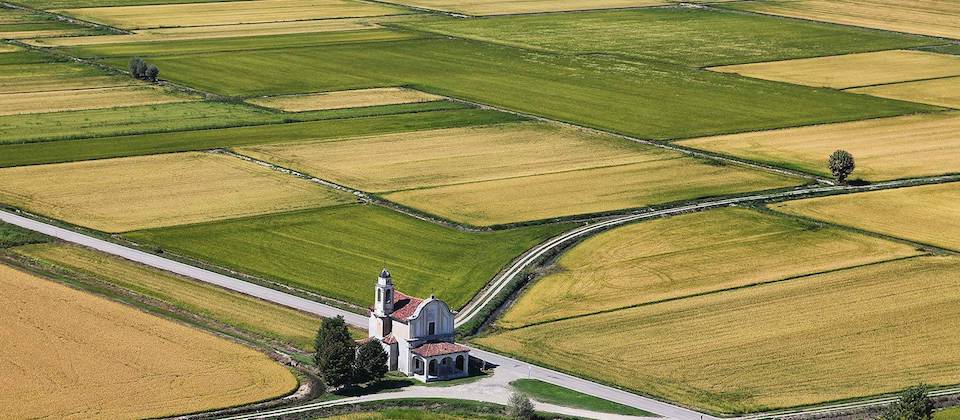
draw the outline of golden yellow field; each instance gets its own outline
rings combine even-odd
[[[874,96],[935,105],[960,109],[960,76],[947,78],[908,82],[852,89],[848,92],[867,94]]]
[[[250,155],[367,191],[384,193],[387,199],[462,222],[480,225],[497,224],[619,209],[702,196],[790,186],[799,181],[735,167],[718,167],[671,152],[611,137],[539,123],[523,123],[479,128],[453,129],[318,142],[259,146],[240,150]]]
[[[289,343],[310,352],[320,322],[319,318],[298,311],[182,277],[78,246],[56,243],[20,246],[10,251],[30,258],[63,267],[151,298],[157,299],[188,312],[200,314],[244,331]]]
[[[848,150],[855,157],[857,166],[851,178],[879,180],[951,173],[960,170],[957,156],[960,156],[960,112],[951,112],[869,120],[777,130],[754,132],[686,140],[678,143],[685,146],[794,168],[814,173],[829,175],[825,160],[836,149]]]
[[[172,154],[21,167],[0,169],[0,202],[25,208],[30,211],[84,226],[109,232],[118,232],[201,222],[220,219],[324,206],[353,201],[352,196],[274,171],[236,158],[206,153],[179,153]]]
[[[5,53],[18,51],[21,49],[18,47],[13,45],[7,44],[0,44],[0,53]]]
[[[259,352],[182,325],[0,265],[0,319],[4,319],[0,334],[4,354],[0,361],[0,412],[11,418],[96,418],[129,419],[166,416],[232,406],[280,396],[294,390],[298,381],[289,371]]]
[[[138,87],[116,87],[87,89],[0,94],[0,115],[8,115],[79,110],[156,104],[191,101],[198,98],[180,94],[174,94],[157,87],[136,86]]]
[[[393,3],[403,4],[423,8],[453,12],[472,15],[495,15],[568,11],[602,9],[660,6],[674,4],[676,0],[466,0],[392,0]],[[706,2],[719,2],[732,0],[714,0]]]
[[[956,326],[960,323],[960,257],[918,257],[787,281],[527,327],[477,339],[480,344],[536,361],[673,401],[715,411],[731,413],[792,406],[891,392],[922,382],[939,385],[960,383],[960,352],[947,350],[960,347]]]
[[[133,6],[103,7],[59,10],[58,12],[125,29],[220,25],[293,21],[386,15],[404,13],[403,9],[372,3],[349,0],[250,0],[201,3],[168,4]]]
[[[77,89],[86,89],[125,86],[140,84],[135,80],[129,77],[115,76],[107,76],[90,67],[63,63],[48,63],[44,64],[12,65],[5,66],[5,72],[0,74],[0,94],[52,91],[61,91]]]
[[[960,183],[947,183],[848,195],[817,198],[783,203],[772,206],[777,210],[806,216],[831,222],[960,251]]]
[[[757,12],[850,25],[861,26],[901,32],[929,35],[949,38],[960,39],[960,2],[951,0],[793,0],[791,1],[762,1],[741,3],[738,7]]]
[[[847,88],[952,76],[960,76],[960,56],[919,51],[896,50],[824,57],[714,67],[709,70],[730,73],[735,73],[750,77],[818,87]]]
[[[372,89],[365,89],[294,95],[255,98],[247,101],[254,104],[290,112],[295,112],[375,106],[434,101],[443,99],[443,97],[415,90],[403,88],[376,88]]]
[[[640,223],[615,229],[591,238],[564,254],[553,271],[530,287],[498,322],[499,327],[514,328],[534,323],[738,287],[920,254],[913,247],[842,230],[741,208],[727,208]]]

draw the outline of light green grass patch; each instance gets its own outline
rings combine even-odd
[[[596,412],[631,416],[650,417],[656,417],[655,415],[646,411],[627,406],[607,400],[584,394],[579,392],[534,379],[519,379],[510,383],[511,386],[535,400],[545,403],[588,410]]]

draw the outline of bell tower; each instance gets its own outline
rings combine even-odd
[[[379,275],[375,289],[376,289],[376,297],[374,309],[374,313],[379,317],[386,317],[392,314],[393,310],[394,288],[392,281],[391,274],[384,268]]]

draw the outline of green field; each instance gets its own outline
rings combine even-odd
[[[638,409],[588,395],[548,383],[533,379],[520,379],[509,383],[512,387],[533,399],[540,402],[568,407],[577,408],[603,413],[619,414],[628,416],[655,417],[654,414]]]
[[[937,39],[857,28],[723,11],[687,8],[648,8],[650,9],[500,17],[481,19],[440,19],[402,24],[402,27],[528,48],[544,49],[565,53],[608,53],[628,56],[643,60],[660,61],[697,67],[839,54],[911,47],[944,43]]]
[[[955,408],[950,408],[939,411],[935,413],[934,420],[960,420],[960,407],[953,407]]]
[[[569,225],[552,225],[483,233],[467,233],[425,222],[380,207],[368,205],[349,205],[332,208],[129,233],[125,235],[134,241],[208,261],[214,264],[275,280],[365,307],[370,303],[372,286],[380,269],[385,266],[390,269],[399,290],[411,295],[424,297],[434,294],[443,299],[453,308],[461,307],[506,264],[527,249],[553,235],[567,229]]]
[[[31,231],[26,230],[0,221],[0,249],[18,246],[28,244],[40,243],[49,241],[49,238],[44,235]]]
[[[0,70],[3,70],[3,73],[10,74],[6,72],[14,67],[5,67],[6,65],[31,64],[46,63],[56,60],[53,56],[33,51],[23,50],[19,51],[0,53]]]
[[[153,134],[92,139],[5,145],[0,146],[0,167],[4,167],[153,154],[301,140],[330,139],[353,135],[367,135],[488,124],[517,121],[519,117],[494,111],[474,109],[456,109],[454,110],[421,112],[393,115],[347,118],[310,122]]]
[[[649,138],[668,139],[885,116],[934,110],[938,108],[846,93],[758,80],[661,63],[645,63],[604,56],[568,57],[458,39],[419,39],[413,40],[285,49],[156,56],[150,59],[161,68],[165,78],[197,88],[231,96],[253,96],[408,85],[419,90],[480,102],[566,121]],[[126,59],[115,59],[109,63],[125,67]]]
[[[271,111],[245,105],[211,102],[180,103],[78,111],[6,116],[0,116],[0,144],[77,139],[217,128],[337,119],[454,109],[464,109],[463,105],[447,101],[384,106],[329,111],[307,112],[293,114]]]

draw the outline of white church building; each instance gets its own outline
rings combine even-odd
[[[380,341],[388,355],[389,369],[401,372],[424,382],[453,379],[468,376],[469,348],[454,343],[454,315],[446,303],[432,296],[425,300],[405,295],[394,289],[390,273],[385,268],[380,274],[375,287],[375,305],[370,310],[368,340],[373,339]]]

